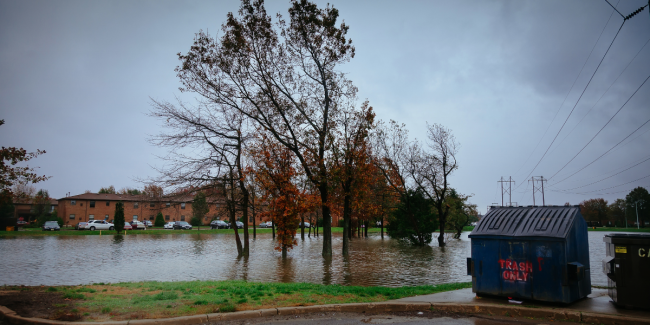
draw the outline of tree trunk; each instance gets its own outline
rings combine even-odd
[[[312,228],[314,227],[314,223],[313,222],[311,213],[310,212],[309,220],[310,226],[308,232],[308,238],[311,238]]]
[[[305,220],[304,215],[305,214],[301,215],[301,226],[300,224],[301,232],[301,239],[303,242],[305,238],[304,229],[304,222]]]
[[[349,239],[348,235],[351,223],[350,224],[351,214],[351,196],[346,194],[344,198],[343,219],[343,232],[342,255],[345,256],[349,254]]]
[[[272,228],[271,226],[272,230],[272,237],[274,241],[276,237],[275,230],[276,225],[275,222],[273,218],[271,218]]]
[[[364,237],[366,237],[367,239],[368,235],[369,221],[367,220],[365,221],[364,222],[365,226],[364,231]]]
[[[440,234],[438,238],[438,241],[439,247],[443,247],[446,246],[445,240],[444,239],[445,229],[446,219],[446,215],[440,215],[440,219],[439,217],[440,223]]]
[[[255,192],[253,189],[252,204],[252,208],[253,226],[253,239],[256,239],[256,223],[255,204]]]
[[[324,181],[322,181],[319,187],[320,192],[321,196],[321,203],[323,218],[323,240],[322,257],[328,257],[332,256],[332,248],[331,225],[331,214],[328,199],[328,184]],[[320,175],[323,176],[328,176],[326,175]]]
[[[284,260],[287,256],[287,248],[284,244],[282,247],[282,257]]]
[[[382,213],[382,218],[380,222],[381,222],[381,238],[384,239],[384,216]]]

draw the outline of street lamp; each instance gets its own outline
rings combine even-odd
[[[639,229],[639,225],[638,210],[638,204],[639,202],[643,202],[643,200],[637,200],[635,203],[636,210],[637,222],[637,229]]]

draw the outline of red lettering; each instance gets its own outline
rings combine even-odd
[[[536,258],[538,259],[538,265],[539,271],[542,271],[543,258],[541,257]]]
[[[513,266],[513,270],[519,271],[518,264],[519,263],[515,262],[511,265]]]
[[[518,281],[522,281],[523,279],[521,277],[521,272],[517,272],[517,279]]]
[[[512,264],[511,260],[507,259],[509,260],[506,260],[506,268],[508,269],[512,269]]]
[[[526,270],[526,263],[524,262],[520,262],[519,265],[519,270],[524,271]]]
[[[526,272],[531,272],[531,274],[533,270],[532,263],[528,261],[526,261]]]
[[[509,271],[505,270],[507,271],[504,271],[502,275],[504,280],[508,280],[509,278]]]
[[[505,260],[501,259],[498,260],[498,261],[502,269],[504,268],[504,266]]]
[[[514,280],[513,281],[517,279],[517,276],[514,274],[516,273],[511,271],[510,274],[510,280]]]
[[[527,272],[523,272],[523,280],[526,281],[527,281],[528,273]]]

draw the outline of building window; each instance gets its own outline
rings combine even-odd
[[[139,203],[137,202],[135,203],[134,204],[134,208],[136,208],[137,210]]]
[[[154,220],[154,216],[152,215],[150,215],[150,219],[148,220]]]
[[[181,215],[181,221],[185,221],[185,216],[183,215]]]
[[[137,215],[133,215],[133,221],[137,221],[138,220],[138,216]]]
[[[170,216],[169,215],[165,215],[165,220],[168,221],[170,220]]]
[[[150,203],[150,207],[155,207],[155,203]]]
[[[93,208],[95,207],[95,201],[90,201],[90,207]]]
[[[216,217],[216,220],[220,220],[220,217]]]
[[[186,204],[184,202],[182,203],[181,204],[181,209],[185,209]]]
[[[106,206],[110,206],[110,201],[106,201]]]
[[[76,201],[75,200],[71,200],[71,205],[76,205]]]
[[[70,214],[69,218],[70,220],[74,220],[75,218],[75,214]]]
[[[50,213],[53,213],[55,209],[55,206],[51,206],[50,209]]]
[[[92,215],[89,215],[89,220],[94,220],[94,215],[90,214]]]
[[[105,216],[105,220],[108,220],[109,219],[109,215],[107,213]]]
[[[171,204],[169,203],[171,202],[167,202],[166,205],[167,208],[169,208]]]
[[[250,216],[249,218],[249,222],[254,222],[254,217]]]

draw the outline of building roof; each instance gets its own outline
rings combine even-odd
[[[121,201],[144,202],[149,202],[153,201],[158,202],[191,202],[195,196],[187,194],[165,196],[159,199],[153,200],[149,196],[143,195],[114,194],[85,193],[77,195],[65,197],[58,200],[83,200],[106,201]],[[218,199],[213,197],[209,197],[205,199],[209,202],[223,201],[223,199]]]
[[[28,198],[23,197],[19,198],[15,198],[13,199],[13,203],[14,205],[18,204],[23,205],[30,205],[34,204],[33,202],[33,198]],[[58,201],[55,199],[50,198],[50,205],[58,205]]]

